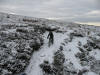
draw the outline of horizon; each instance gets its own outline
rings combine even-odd
[[[63,22],[71,22],[73,21],[68,21],[55,19],[51,18],[45,18],[39,17],[29,16],[18,14],[13,13],[9,13],[1,12],[2,13],[14,15],[21,16],[32,17],[36,18],[40,18],[50,20]],[[100,23],[90,23],[86,22],[88,23],[82,22],[84,23],[80,22],[72,22],[75,23],[87,25],[98,26],[100,26]]]

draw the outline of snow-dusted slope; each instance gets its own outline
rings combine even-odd
[[[0,75],[4,75],[7,74],[14,75],[22,73],[20,72],[24,72],[28,75],[46,75],[44,74],[51,75],[99,75],[100,73],[100,27],[84,25],[79,24],[75,23],[67,22],[61,22],[38,18],[28,17],[24,16],[14,15],[4,13],[0,13],[0,61]],[[52,46],[48,47],[48,42],[49,40],[47,39],[48,31],[49,27],[51,29],[55,28],[57,30],[53,31],[54,37],[54,43]]]

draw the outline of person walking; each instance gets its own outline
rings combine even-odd
[[[47,37],[47,39],[49,39],[48,47],[49,46],[50,47],[54,42],[54,36],[52,31],[49,31],[49,33]]]

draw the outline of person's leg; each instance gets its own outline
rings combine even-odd
[[[50,38],[50,47],[53,43],[53,40],[54,39]]]
[[[51,41],[52,45],[54,43],[54,39],[52,37]]]
[[[50,45],[51,42],[49,37],[49,41],[48,45],[50,48],[51,43]]]

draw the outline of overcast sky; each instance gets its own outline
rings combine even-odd
[[[83,23],[94,24],[99,25],[100,23],[100,0],[0,0],[0,12],[10,13],[15,14],[29,16],[37,17],[42,18],[54,19],[58,20],[62,20],[76,22]]]

